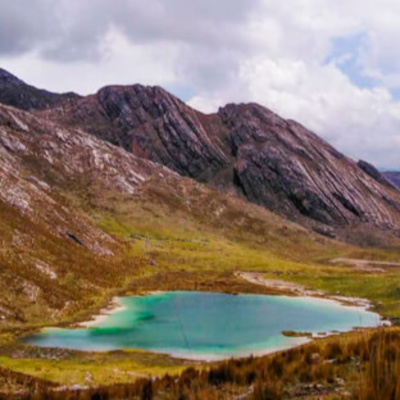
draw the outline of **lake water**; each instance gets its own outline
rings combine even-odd
[[[329,300],[281,296],[249,295],[231,295],[216,293],[176,291],[150,295],[141,297],[137,296],[117,298],[123,307],[86,328],[70,329],[47,329],[24,340],[30,344],[45,347],[58,347],[89,351],[100,351],[122,349],[142,349],[166,353],[181,357],[199,359],[214,359],[257,354],[290,347],[306,342],[306,338],[282,336],[282,331],[310,332],[315,334],[323,332],[348,331],[356,327],[373,327],[381,324],[379,315],[354,307],[347,307]]]

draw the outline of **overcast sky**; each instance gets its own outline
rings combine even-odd
[[[124,84],[139,83],[163,86],[194,107],[206,112],[213,112],[226,103],[256,101],[286,117],[298,120],[353,158],[369,160],[381,168],[400,168],[400,50],[400,0],[84,0],[0,0],[0,65],[29,83],[55,91],[74,91],[84,94],[95,92],[104,85],[115,83]]]

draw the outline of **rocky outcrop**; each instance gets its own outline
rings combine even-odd
[[[354,162],[340,153],[320,138],[296,122],[284,120],[269,110],[256,104],[229,105],[219,110],[218,114],[223,122],[229,129],[235,161],[234,165],[237,182],[242,188],[245,196],[254,202],[264,205],[278,213],[282,213],[293,219],[299,214],[331,226],[341,226],[365,222],[397,229],[400,206],[400,197],[395,191],[370,176]]]
[[[77,99],[80,97],[73,93],[58,94],[49,92],[45,90],[38,89],[25,83],[13,75],[3,69],[0,68],[0,103],[16,107],[25,110],[40,110],[55,106],[55,105],[67,100]]]

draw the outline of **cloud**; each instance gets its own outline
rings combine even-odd
[[[104,55],[103,43],[110,30],[116,28],[135,44],[170,41],[180,43],[188,43],[211,47],[245,44],[241,29],[249,13],[260,0],[234,0],[218,2],[210,0],[202,0],[195,2],[189,2],[185,0],[155,0],[148,2],[141,0],[83,0],[17,0],[4,4],[0,16],[0,54],[5,55],[22,53],[28,50],[39,52],[42,56],[51,60],[72,61],[92,59],[96,61],[97,57]]]
[[[397,51],[397,43],[400,32],[400,3],[396,0],[383,0],[378,3],[359,0],[297,0],[293,2],[279,2],[272,0],[151,0],[84,0],[0,0],[4,3],[0,17],[0,64],[28,82],[54,90],[75,90],[82,93],[95,92],[99,87],[113,83],[129,84],[137,82],[162,85],[204,111],[214,111],[227,102],[257,101],[289,118],[295,119],[314,130],[341,150],[355,158],[364,158],[386,168],[400,168],[400,161],[397,156],[399,145],[400,117],[400,56]]]

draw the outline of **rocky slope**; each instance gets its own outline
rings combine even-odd
[[[113,146],[79,130],[70,130],[41,120],[26,112],[0,105],[0,291],[2,295],[0,302],[0,327],[11,320],[23,322],[58,318],[63,313],[73,312],[78,303],[83,307],[82,301],[87,301],[98,292],[119,284],[132,266],[116,264],[121,254],[121,244],[99,226],[85,208],[89,200],[88,195],[102,198],[108,193],[117,193],[121,196],[132,196],[139,187],[155,175],[173,179],[176,174],[146,160],[138,159],[120,148]]]
[[[357,163],[346,157],[320,138],[295,121],[285,120],[262,106],[255,104],[230,104],[220,109],[217,114],[205,115],[191,108],[161,88],[135,85],[126,87],[118,86],[106,87],[94,95],[65,103],[60,106],[41,113],[43,117],[70,126],[83,128],[101,138],[121,146],[136,155],[163,164],[181,174],[240,195],[249,200],[296,221],[331,235],[338,229],[359,224],[368,224],[384,229],[399,231],[400,193],[374,167],[363,161]]]
[[[33,109],[38,110],[48,108],[68,99],[77,99],[80,97],[73,93],[58,94],[49,92],[45,90],[38,89],[27,84],[10,73],[0,68],[0,103],[17,107],[24,110],[29,110]]]

